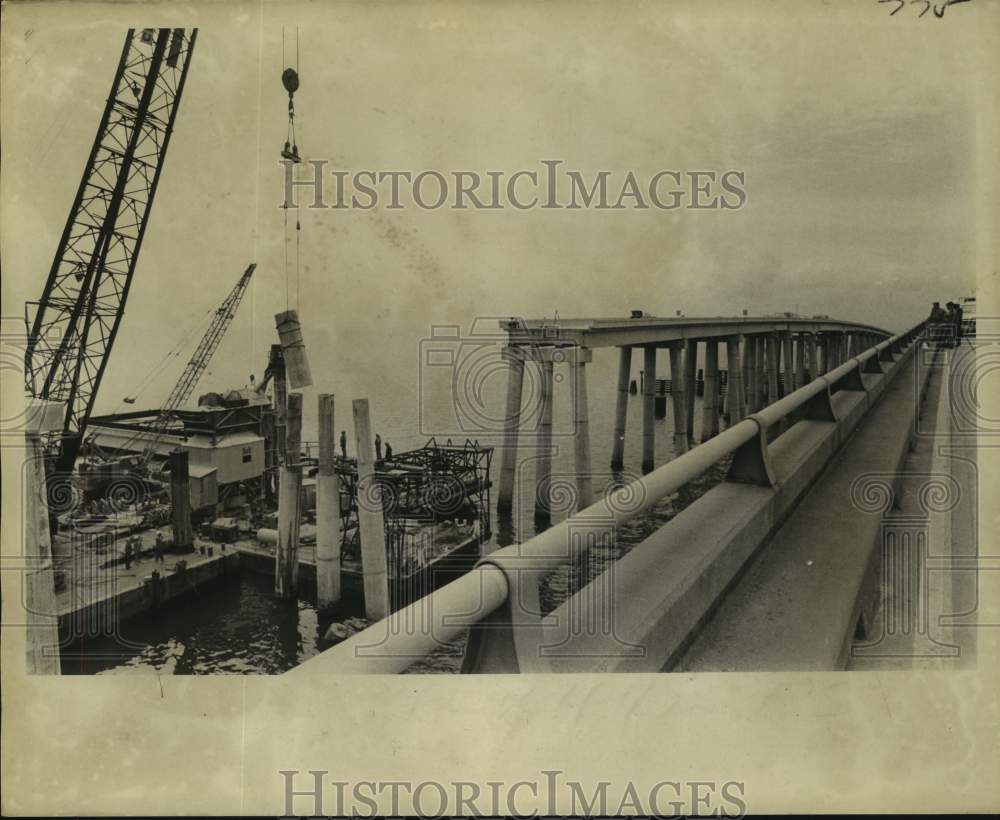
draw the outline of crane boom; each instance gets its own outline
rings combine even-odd
[[[145,467],[153,456],[160,438],[165,434],[173,419],[177,409],[186,402],[217,349],[239,306],[256,267],[256,263],[251,263],[228,295],[216,311],[206,332],[149,430],[153,433],[140,456],[139,467]]]
[[[104,112],[39,302],[26,304],[27,344],[25,354],[26,390],[31,396],[66,404],[63,428],[46,439],[45,448],[59,472],[71,472],[122,317],[174,124],[198,29],[129,29]]]

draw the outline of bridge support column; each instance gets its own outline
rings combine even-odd
[[[745,416],[749,411],[750,402],[752,401],[751,394],[751,375],[752,353],[752,337],[746,336],[742,338],[742,355],[741,359],[742,371],[742,375],[740,401],[741,416]]]
[[[642,471],[646,473],[652,471],[655,465],[655,434],[654,421],[656,370],[656,357],[657,349],[653,346],[647,346],[643,348],[644,363],[643,398]],[[674,392],[677,384],[675,373],[672,369],[672,376],[675,380],[672,392],[672,402],[677,401]]]
[[[758,386],[756,405],[755,410],[761,410],[765,405],[765,393],[767,389],[767,336],[763,334],[757,337],[756,354],[757,388]]]
[[[760,335],[749,337],[751,348],[750,377],[751,397],[749,403],[750,412],[756,412],[761,409],[764,380],[764,368],[763,364],[765,348],[764,337]]]
[[[714,339],[708,339],[705,343],[704,387],[701,438],[703,442],[718,434],[719,430],[719,409],[718,405],[719,393],[718,342]]]
[[[743,368],[742,358],[740,354],[740,337],[732,337],[727,340],[727,359],[728,377],[727,396],[726,400],[730,418],[730,425],[734,425],[743,419],[744,415]]]
[[[611,470],[621,470],[623,467],[625,439],[630,378],[632,348],[623,346],[619,350],[619,361],[614,428],[614,438],[612,451]]]
[[[573,420],[575,465],[577,497],[577,509],[582,510],[593,503],[593,486],[591,462],[587,384],[585,366],[594,358],[590,348],[576,347],[570,353],[570,380]]]
[[[286,461],[280,472],[278,520],[278,540],[276,552],[275,593],[278,598],[290,598],[296,595],[299,570],[298,554],[300,527],[300,505],[302,481],[302,469],[299,463],[301,455],[301,433],[302,397],[300,393],[288,393],[287,400]]]
[[[807,379],[811,381],[816,379],[820,375],[819,368],[819,362],[818,339],[816,333],[808,333],[805,339],[806,364],[807,372]]]
[[[669,353],[672,385],[671,392],[671,403],[673,410],[673,437],[675,453],[680,454],[687,452],[688,447],[686,415],[687,402],[685,386],[684,361],[684,342],[673,342],[669,348]]]
[[[318,400],[319,422],[319,449],[318,470],[316,478],[316,538],[315,555],[316,561],[317,605],[320,610],[327,609],[340,600],[341,594],[341,544],[339,483],[335,468],[335,457],[336,447],[334,410],[335,398],[333,394],[321,394]]]
[[[498,512],[508,512],[512,509],[517,461],[517,445],[520,422],[524,372],[524,357],[522,349],[507,345],[503,350],[503,357],[508,363],[508,377],[503,436],[503,448],[498,499]]]
[[[551,479],[552,445],[552,409],[554,378],[554,364],[548,350],[543,350],[540,365],[541,380],[539,425],[537,432],[537,440],[538,456],[536,462],[535,501],[534,508],[536,518],[547,519],[551,513],[550,487]]]
[[[686,409],[685,416],[687,442],[693,441],[694,433],[694,413],[696,390],[696,377],[698,344],[697,340],[688,340],[685,346],[684,369],[684,381]]]
[[[794,339],[795,357],[794,389],[798,389],[805,385],[805,355],[806,339],[805,334],[798,334]]]
[[[356,445],[358,478],[357,489],[357,504],[361,544],[365,615],[371,621],[381,620],[389,615],[389,595],[383,507],[376,476],[370,423],[369,404],[368,399],[355,399],[352,404]]]
[[[796,389],[796,384],[794,372],[793,341],[792,335],[790,331],[786,331],[781,334],[782,346],[782,395],[788,395]]]
[[[769,333],[766,337],[766,353],[767,359],[766,363],[767,379],[767,396],[766,403],[771,404],[778,400],[779,396],[779,379],[778,375],[779,365],[779,338],[777,333]]]

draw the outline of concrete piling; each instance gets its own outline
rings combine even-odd
[[[795,339],[794,344],[795,354],[794,389],[797,389],[805,385],[805,351],[806,343],[804,334],[798,334]]]
[[[368,399],[355,399],[352,403],[358,469],[357,501],[362,560],[362,569],[365,611],[366,617],[372,621],[380,620],[388,616],[390,611],[384,517],[381,491],[377,485]]]
[[[796,389],[796,383],[794,373],[793,340],[791,332],[784,332],[781,334],[782,350],[782,364],[783,384],[782,395],[788,395]]]
[[[277,449],[277,461],[278,465],[285,465],[287,458],[287,383],[286,372],[282,358],[282,363],[273,374],[273,399],[275,411],[275,425],[274,432]]]
[[[341,596],[341,544],[339,480],[335,470],[336,437],[335,420],[335,397],[331,394],[321,394],[318,399],[319,437],[318,471],[316,478],[316,541],[317,605],[320,610],[327,609],[339,601]]]
[[[727,404],[730,418],[729,422],[732,426],[742,420],[744,416],[744,401],[743,374],[744,370],[740,350],[740,337],[731,337],[726,340],[727,348],[727,365],[728,373]]]
[[[718,343],[715,339],[706,340],[705,355],[703,405],[701,436],[703,442],[718,434],[719,430],[719,409],[718,405],[719,393]]]
[[[766,403],[771,404],[778,400],[779,396],[779,339],[777,333],[769,333],[766,337],[766,361],[767,383],[767,396]]]
[[[275,315],[276,326],[281,344],[289,382],[292,388],[297,390],[312,385],[311,374],[302,333],[300,321],[296,310],[289,310]]]
[[[642,472],[647,473],[653,470],[655,466],[655,405],[656,359],[657,349],[653,346],[647,346],[643,348],[644,360],[643,402],[642,465]],[[671,400],[676,402],[675,394]]]
[[[286,461],[279,472],[278,541],[275,557],[275,595],[280,598],[290,598],[296,595],[299,568],[298,555],[301,506],[302,469],[299,463],[301,452],[302,395],[297,393],[290,393],[287,399]]]
[[[687,340],[685,347],[684,363],[685,415],[687,441],[692,442],[694,435],[694,413],[696,389],[696,377],[698,344],[697,340]]]
[[[684,342],[673,342],[669,348],[672,387],[671,394],[671,403],[673,408],[674,434],[673,432],[674,449],[678,455],[688,451],[687,425],[685,416],[687,407],[685,378],[684,373]]]
[[[740,395],[740,409],[745,417],[748,412],[750,412],[750,336],[741,336],[740,339],[742,345],[742,349],[740,359],[740,366],[742,373],[742,378],[740,383],[743,387],[743,391]]]
[[[631,355],[633,350],[629,347],[624,346],[619,348],[619,358],[614,427],[614,437],[612,450],[611,465],[611,470],[621,470],[623,466],[628,400],[630,389]]]
[[[575,347],[569,353],[570,378],[577,498],[577,509],[582,510],[593,502],[593,487],[590,446],[588,400],[586,373],[586,364],[592,361],[592,352],[589,348]]]
[[[746,337],[745,350],[747,377],[746,387],[747,395],[746,405],[748,414],[755,412],[759,409],[760,379],[758,364],[758,337],[751,335]]]
[[[524,356],[521,349],[507,345],[503,350],[502,354],[508,368],[508,376],[505,415],[503,423],[503,446],[498,497],[498,512],[508,512],[512,509],[517,461],[517,448],[524,376]]]
[[[194,550],[191,516],[189,466],[189,455],[187,451],[175,450],[169,454],[172,519],[173,551],[185,553]]]
[[[550,350],[542,350],[542,358],[540,362],[541,380],[539,425],[537,431],[537,446],[538,454],[536,462],[535,485],[535,518],[547,519],[551,513],[551,500],[550,495],[552,452],[552,432],[554,373],[554,366]]]

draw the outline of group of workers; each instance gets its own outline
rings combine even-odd
[[[383,454],[383,443],[380,434],[376,433],[374,440],[377,461],[383,461],[383,456],[387,460],[392,458],[393,452],[391,445],[386,440]],[[339,438],[340,447],[343,458],[347,459],[347,435],[345,430],[342,430]]]
[[[138,561],[142,550],[142,539],[140,535],[136,534],[125,539],[124,554],[125,569],[130,569],[133,560]],[[165,563],[164,550],[165,542],[161,533],[157,531],[154,543],[154,559],[156,563]]]
[[[938,301],[934,303],[928,320],[930,339],[945,347],[954,347],[961,343],[963,332],[963,309],[959,304],[949,301],[943,309]]]

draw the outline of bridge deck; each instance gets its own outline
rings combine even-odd
[[[513,319],[500,321],[501,329],[507,332],[510,345],[577,345],[594,348],[599,347],[667,344],[671,342],[690,339],[722,339],[740,334],[749,335],[777,332],[869,332],[889,336],[889,332],[882,328],[825,317],[804,317],[779,315],[759,317],[666,317],[616,318],[580,318],[531,320]]]
[[[847,664],[856,624],[863,613],[870,628],[878,591],[882,513],[860,509],[851,491],[864,476],[899,476],[914,428],[916,371],[912,364],[887,388],[880,401],[766,547],[762,549],[673,667],[677,671],[758,671],[843,669]]]

